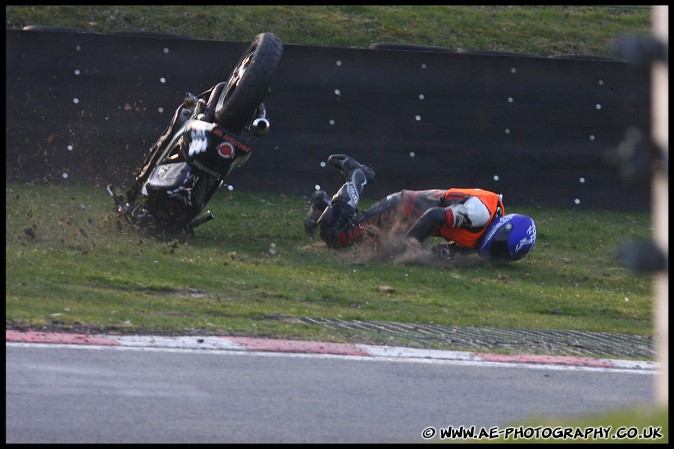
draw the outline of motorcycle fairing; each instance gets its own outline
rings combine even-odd
[[[184,162],[162,164],[156,167],[151,173],[147,181],[143,186],[141,194],[147,196],[149,204],[155,204],[167,201],[174,203],[176,207],[186,207],[191,209],[201,205],[193,204],[193,189],[198,180],[198,176],[193,172],[189,164]]]
[[[143,189],[145,191],[142,193],[148,195],[147,191],[168,190],[175,190],[181,186],[185,186],[190,176],[190,165],[184,162],[177,162],[179,163],[162,164],[154,168],[150,175],[148,180]]]

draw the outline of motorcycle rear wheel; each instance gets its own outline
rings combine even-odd
[[[240,134],[247,125],[255,118],[254,114],[268,94],[268,88],[274,73],[281,59],[283,48],[282,42],[276,34],[267,32],[257,35],[247,50],[236,65],[219,97],[215,110],[215,123],[231,132]]]

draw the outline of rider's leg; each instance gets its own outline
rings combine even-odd
[[[384,229],[388,229],[395,220],[395,217],[401,215],[401,209],[406,191],[402,191],[387,195],[386,197],[378,201],[367,209],[361,213],[362,218],[361,218],[364,223],[372,224]]]
[[[396,234],[405,234],[410,226],[429,209],[437,208],[442,206],[444,195],[446,190],[426,190],[422,191],[406,190],[391,194],[376,203],[361,214],[360,222],[366,224],[372,224],[376,226],[381,230]]]
[[[318,221],[322,239],[327,242],[329,246],[338,247],[348,246],[365,234],[366,229],[373,226],[383,231],[404,234],[415,221],[420,216],[428,209],[441,205],[442,201],[443,190],[416,191],[404,190],[391,194],[377,202],[366,210],[359,212],[349,204],[351,199],[346,192],[348,188],[347,182],[332,199],[332,205],[327,207]]]

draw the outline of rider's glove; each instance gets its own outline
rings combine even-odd
[[[445,243],[446,244],[440,244],[434,245],[431,249],[434,254],[443,259],[450,260],[456,254],[456,250],[453,245]]]

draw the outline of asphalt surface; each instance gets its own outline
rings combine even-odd
[[[386,443],[440,441],[442,428],[502,427],[507,433],[517,421],[546,418],[557,424],[561,418],[637,406],[651,407],[655,397],[655,376],[661,375],[659,364],[651,361],[557,355],[544,340],[555,340],[557,347],[596,343],[596,347],[629,346],[631,340],[605,334],[577,334],[508,330],[415,326],[385,323],[322,320],[311,324],[389,335],[397,341],[404,339],[418,347],[320,342],[249,337],[120,335],[6,330],[6,443]],[[430,340],[475,346],[472,352],[420,348]],[[508,354],[489,351],[507,344],[511,350]],[[513,353],[527,344],[530,351]],[[538,355],[544,345],[548,352]]]
[[[448,427],[522,429],[519,423],[548,418],[551,427],[563,425],[564,419],[654,402],[654,365],[604,367],[596,360],[593,366],[567,366],[559,356],[555,365],[533,360],[523,364],[513,357],[507,363],[479,360],[476,355],[426,351],[391,353],[389,348],[310,343],[222,337],[190,338],[115,337],[44,334],[22,335],[45,343],[9,342],[22,336],[9,331],[6,346],[6,443],[84,444],[89,443],[386,443],[443,442],[439,432]]]

